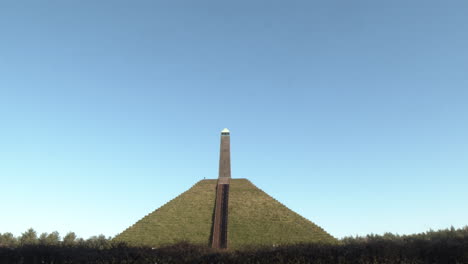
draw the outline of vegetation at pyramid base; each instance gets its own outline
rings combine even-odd
[[[313,223],[287,208],[245,179],[232,179],[230,184],[229,203],[228,236],[228,247],[232,249],[251,247],[278,245],[287,245],[301,243],[336,243],[337,240]],[[215,204],[216,180],[202,180],[185,192],[148,215],[120,234],[115,237],[115,241],[122,241],[134,246],[143,246],[160,247],[184,241],[195,245],[210,245],[214,208]]]
[[[378,235],[369,235],[365,237],[353,237],[342,239],[340,244],[304,244],[275,247],[264,247],[253,250],[217,251],[206,246],[197,246],[183,243],[155,249],[148,247],[131,247],[111,241],[107,241],[106,245],[93,243],[88,245],[79,243],[69,244],[64,239],[60,241],[55,240],[56,236],[53,232],[54,244],[46,243],[30,232],[25,233],[20,237],[12,237],[11,233],[0,234],[0,263],[97,263],[101,264],[122,263],[242,263],[268,264],[273,263],[297,263],[345,264],[366,263],[382,264],[399,263],[440,263],[455,264],[468,263],[468,226],[462,229],[448,229],[437,231],[431,231],[421,234],[400,236],[388,233],[382,236]],[[29,242],[25,244],[16,243],[15,246],[4,246],[4,239]]]
[[[84,248],[103,249],[112,247],[115,244],[110,237],[105,237],[104,235],[92,236],[86,239],[79,237],[78,238],[74,232],[69,232],[62,238],[57,231],[50,233],[41,233],[39,236],[34,229],[30,228],[29,229],[16,238],[12,233],[0,233],[0,248],[15,248],[28,246],[29,247],[33,246],[44,247],[77,247]]]

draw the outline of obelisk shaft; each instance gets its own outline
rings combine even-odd
[[[220,154],[219,171],[219,177],[220,179],[225,177],[230,178],[231,178],[231,173],[230,152],[230,133],[226,128],[221,134]]]
[[[228,215],[229,191],[231,174],[230,157],[230,130],[224,129],[221,133],[220,162],[219,165],[219,176],[216,191],[215,209],[213,222],[212,243],[212,247],[218,249],[224,249],[228,247]]]

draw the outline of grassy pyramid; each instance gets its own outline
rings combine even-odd
[[[235,179],[231,181],[229,201],[228,231],[229,247],[234,248],[240,248],[248,246],[263,245],[278,245],[316,242],[333,243],[337,240],[327,233],[321,228],[288,208],[258,188],[246,179]]]
[[[289,209],[261,190],[246,179],[232,179],[230,184],[229,203],[228,236],[228,242],[229,248],[236,249],[253,246],[265,246],[316,242],[335,243],[336,239],[327,233],[323,229]],[[115,240],[123,241],[136,246],[142,245],[156,247],[167,245],[182,241],[203,245],[210,245],[215,198],[217,180],[201,180],[190,189],[143,218],[139,221],[115,237]]]
[[[202,180],[197,183],[188,190],[146,216],[114,238],[115,240],[127,242],[128,244],[138,246],[143,245],[156,247],[176,243],[181,241],[185,241],[196,244],[208,245],[210,241],[213,213],[215,202],[216,186],[217,180]]]

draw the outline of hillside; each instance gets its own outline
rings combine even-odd
[[[115,237],[115,240],[124,241],[132,245],[162,246],[181,241],[186,241],[193,244],[208,245],[210,241],[210,237],[212,225],[213,210],[215,201],[215,192],[216,180],[201,180],[188,190],[143,218],[120,234]]]
[[[246,179],[233,179],[231,183],[229,202],[229,224],[228,229],[229,247],[234,248],[238,248],[253,245],[281,245],[312,242],[322,242],[326,243],[335,242],[337,240],[327,233],[321,228],[288,208],[258,188]]]
[[[313,242],[333,243],[337,240],[331,236],[318,226],[289,209],[258,188],[246,179],[231,179],[229,201],[228,238],[228,247],[233,249],[253,246],[280,245]],[[211,233],[215,199],[216,180],[201,180],[187,191],[145,217],[117,236],[115,240],[127,242],[131,245],[144,245],[156,247],[182,241],[186,241],[194,244],[209,245]]]

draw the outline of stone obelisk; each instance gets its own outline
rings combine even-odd
[[[220,160],[219,165],[219,176],[216,191],[216,197],[212,238],[212,248],[223,249],[227,248],[228,244],[227,232],[228,228],[228,212],[229,190],[229,186],[231,175],[230,152],[230,133],[228,129],[221,130]]]
[[[225,129],[221,131],[220,157],[219,168],[219,181],[223,183],[228,181],[231,177],[231,173],[230,152],[230,132],[226,127]]]

